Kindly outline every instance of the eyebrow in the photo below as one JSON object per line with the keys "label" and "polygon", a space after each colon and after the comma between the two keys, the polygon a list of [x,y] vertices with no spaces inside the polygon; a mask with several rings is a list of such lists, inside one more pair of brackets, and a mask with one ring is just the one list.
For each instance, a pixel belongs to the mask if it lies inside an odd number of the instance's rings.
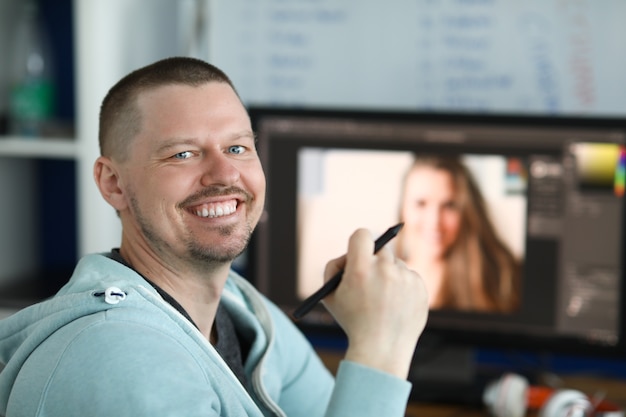
{"label": "eyebrow", "polygon": [[257,136],[256,132],[250,130],[246,130],[233,135],[232,134],[232,138],[236,139],[237,138],[244,137],[248,137],[254,139],[255,141],[257,140]]}

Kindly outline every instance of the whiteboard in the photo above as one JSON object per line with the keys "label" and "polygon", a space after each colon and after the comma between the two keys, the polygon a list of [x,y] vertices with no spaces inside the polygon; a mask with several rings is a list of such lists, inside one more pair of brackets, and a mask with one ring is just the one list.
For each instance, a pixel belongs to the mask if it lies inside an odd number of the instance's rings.
{"label": "whiteboard", "polygon": [[626,0],[247,0],[212,0],[208,20],[208,59],[231,77],[245,103],[253,105],[399,110],[468,111],[473,112],[608,116],[626,116]]}

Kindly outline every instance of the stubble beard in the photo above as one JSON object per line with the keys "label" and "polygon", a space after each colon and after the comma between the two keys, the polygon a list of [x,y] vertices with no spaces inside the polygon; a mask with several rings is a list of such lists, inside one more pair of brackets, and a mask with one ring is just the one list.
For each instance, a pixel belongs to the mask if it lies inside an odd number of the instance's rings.
{"label": "stubble beard", "polygon": [[[242,236],[233,238],[233,242],[227,246],[209,245],[203,245],[199,243],[197,239],[190,238],[186,243],[187,252],[192,260],[209,265],[220,265],[226,263],[230,263],[245,251],[249,243],[254,228],[250,224],[246,224]],[[216,231],[223,237],[227,238],[233,236],[237,231],[235,226],[221,227]]]}
{"label": "stubble beard", "polygon": [[[186,254],[189,261],[204,268],[212,268],[220,266],[226,263],[230,263],[245,251],[249,243],[254,227],[251,223],[247,223],[242,231],[238,232],[239,228],[235,225],[221,227],[217,229],[218,233],[223,237],[231,237],[229,245],[221,245],[201,244],[199,240],[191,233],[183,241],[186,248]],[[144,216],[134,195],[130,197],[130,205],[140,229],[146,240],[155,251],[160,254],[163,259],[170,257],[174,252],[171,244],[161,237],[156,227]],[[240,237],[233,236],[239,233]]]}

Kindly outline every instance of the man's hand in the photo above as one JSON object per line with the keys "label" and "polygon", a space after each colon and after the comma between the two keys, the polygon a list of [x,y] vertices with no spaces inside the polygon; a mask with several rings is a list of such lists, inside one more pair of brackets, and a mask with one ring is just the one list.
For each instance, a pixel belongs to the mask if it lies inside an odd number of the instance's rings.
{"label": "man's hand", "polygon": [[408,269],[403,262],[395,258],[389,248],[382,248],[377,254],[373,254],[374,244],[371,234],[366,229],[359,229],[350,237],[347,254],[328,263],[325,272],[325,280],[329,279],[341,269],[345,269],[342,282],[334,293],[325,298],[324,304],[347,334],[349,344],[346,359],[406,378],[417,341],[425,326],[429,308],[427,292],[421,277],[414,271]]}

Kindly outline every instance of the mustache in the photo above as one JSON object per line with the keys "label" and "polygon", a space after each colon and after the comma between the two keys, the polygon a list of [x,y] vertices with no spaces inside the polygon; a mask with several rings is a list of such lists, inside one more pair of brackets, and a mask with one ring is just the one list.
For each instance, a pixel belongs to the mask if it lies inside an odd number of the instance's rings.
{"label": "mustache", "polygon": [[195,193],[188,197],[179,204],[179,207],[183,207],[196,204],[199,201],[206,198],[222,196],[226,195],[230,196],[234,195],[241,199],[246,203],[252,201],[253,197],[249,192],[239,187],[233,186],[224,187],[218,186],[210,186]]}

